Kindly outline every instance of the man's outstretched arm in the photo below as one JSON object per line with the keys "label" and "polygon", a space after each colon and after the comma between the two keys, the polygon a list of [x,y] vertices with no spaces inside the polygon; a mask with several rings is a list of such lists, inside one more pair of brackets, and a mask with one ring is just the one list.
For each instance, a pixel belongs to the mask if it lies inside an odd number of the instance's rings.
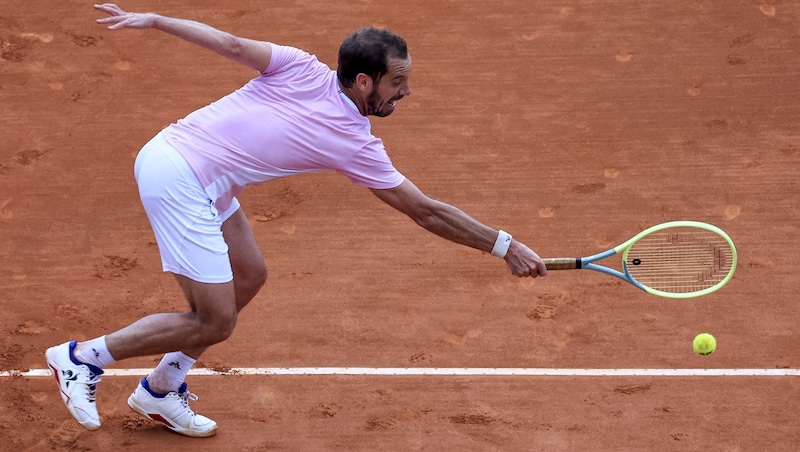
{"label": "man's outstretched arm", "polygon": [[163,16],[152,13],[130,13],[123,10],[115,4],[94,4],[95,9],[107,13],[109,17],[97,19],[97,23],[104,24],[110,24],[108,28],[114,30],[125,28],[140,29],[153,28],[170,34],[213,51],[225,57],[258,71],[263,71],[268,67],[271,57],[271,45],[267,42],[238,37],[199,22],[183,19]]}
{"label": "man's outstretched arm", "polygon": [[372,189],[373,194],[390,206],[407,215],[423,228],[447,240],[487,252],[499,250],[507,265],[513,274],[520,277],[531,276],[544,276],[547,272],[544,262],[537,254],[524,244],[508,237],[509,242],[503,243],[504,233],[481,223],[454,206],[433,199],[424,194],[409,180],[392,189]]}

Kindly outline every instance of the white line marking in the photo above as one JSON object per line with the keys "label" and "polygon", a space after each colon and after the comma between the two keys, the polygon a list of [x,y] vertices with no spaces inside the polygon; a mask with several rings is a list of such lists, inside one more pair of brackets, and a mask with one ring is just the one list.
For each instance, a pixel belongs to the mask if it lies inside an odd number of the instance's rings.
{"label": "white line marking", "polygon": [[[562,376],[607,377],[619,376],[688,377],[723,376],[772,377],[800,376],[800,369],[619,369],[519,368],[378,368],[356,367],[299,367],[297,368],[232,368],[220,369],[198,368],[190,370],[189,375],[204,376],[278,375],[332,375],[393,376],[422,376],[426,375],[443,376]],[[50,369],[29,369],[0,371],[0,377],[38,377],[51,376]],[[103,376],[146,376],[153,369],[133,368],[131,369],[106,369]]]}

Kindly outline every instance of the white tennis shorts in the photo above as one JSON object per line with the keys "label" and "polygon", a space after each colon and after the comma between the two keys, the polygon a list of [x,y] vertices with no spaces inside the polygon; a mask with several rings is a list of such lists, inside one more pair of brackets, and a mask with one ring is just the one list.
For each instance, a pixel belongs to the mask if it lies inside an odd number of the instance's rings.
{"label": "white tennis shorts", "polygon": [[218,212],[213,201],[204,190],[187,162],[160,132],[142,148],[135,161],[134,172],[139,189],[140,197],[152,227],[160,253],[163,270],[185,276],[193,280],[205,283],[223,283],[231,281],[233,277],[227,246],[221,230],[223,222],[236,212],[240,205],[236,198],[224,212]]}

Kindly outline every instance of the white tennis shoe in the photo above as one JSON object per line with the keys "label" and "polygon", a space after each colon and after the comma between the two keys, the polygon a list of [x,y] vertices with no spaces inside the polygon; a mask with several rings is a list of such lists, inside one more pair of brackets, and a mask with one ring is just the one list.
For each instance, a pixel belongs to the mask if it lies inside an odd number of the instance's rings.
{"label": "white tennis shoe", "polygon": [[170,429],[185,436],[196,437],[206,437],[213,436],[216,432],[217,426],[216,422],[204,416],[194,413],[189,406],[189,401],[196,401],[198,397],[187,390],[187,384],[183,383],[178,391],[172,391],[166,394],[157,394],[150,389],[145,377],[127,400],[130,408],[148,419],[162,423]]}
{"label": "white tennis shoe", "polygon": [[95,430],[101,427],[101,423],[96,404],[96,386],[101,380],[102,370],[95,366],[77,361],[74,357],[73,352],[77,342],[72,341],[47,349],[46,354],[47,362],[59,386],[61,397],[72,416],[84,427],[89,430]]}

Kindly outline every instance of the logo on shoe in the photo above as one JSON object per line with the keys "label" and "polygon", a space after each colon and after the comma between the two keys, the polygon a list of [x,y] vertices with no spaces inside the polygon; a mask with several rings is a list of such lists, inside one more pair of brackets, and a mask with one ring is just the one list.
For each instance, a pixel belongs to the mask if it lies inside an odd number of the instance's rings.
{"label": "logo on shoe", "polygon": [[63,370],[62,373],[63,376],[65,381],[65,387],[69,388],[70,382],[76,382],[78,377],[78,375],[73,373],[71,370]]}

